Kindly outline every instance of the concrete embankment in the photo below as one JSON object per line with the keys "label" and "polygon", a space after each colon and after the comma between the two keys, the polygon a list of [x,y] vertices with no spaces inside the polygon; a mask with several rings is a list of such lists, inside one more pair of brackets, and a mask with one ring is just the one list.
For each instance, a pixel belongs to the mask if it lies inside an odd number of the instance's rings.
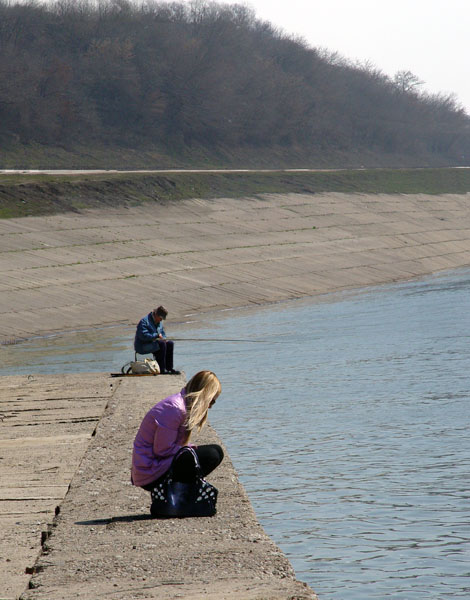
{"label": "concrete embankment", "polygon": [[187,314],[272,302],[412,278],[443,270],[470,265],[470,194],[431,195],[323,193],[313,194],[264,195],[256,198],[193,200],[63,214],[45,217],[0,220],[0,343],[56,331],[95,327],[100,325],[133,324],[154,305],[162,303],[168,306],[171,320],[184,319]]}
{"label": "concrete embankment", "polygon": [[[325,193],[276,195],[239,199],[197,200],[0,221],[0,339],[3,343],[50,332],[118,324],[133,324],[155,304],[167,304],[172,320],[184,320],[188,314],[273,302],[396,281],[470,265],[470,194],[433,196]],[[2,523],[4,528],[2,597],[12,598],[27,584],[33,570],[32,587],[23,598],[197,598],[310,598],[313,594],[294,579],[288,562],[261,529],[228,460],[212,480],[221,491],[218,516],[211,520],[148,521],[148,495],[128,485],[131,440],[147,407],[183,383],[174,378],[136,378],[116,382],[101,375],[59,376],[2,377],[0,391],[2,402]],[[59,504],[62,508],[37,564],[40,536]],[[207,429],[204,439],[214,439],[215,433]]]}
{"label": "concrete embankment", "polygon": [[[2,569],[0,579],[1,598],[31,600],[159,598],[267,600],[312,599],[316,596],[307,586],[297,581],[287,559],[260,527],[228,456],[223,463],[209,478],[219,489],[218,514],[213,518],[156,520],[149,516],[149,493],[130,485],[129,474],[133,438],[144,414],[157,400],[180,389],[184,382],[183,376],[170,376],[111,379],[108,374],[59,375],[1,378],[0,399],[4,421],[0,445],[7,452],[0,466],[2,486]],[[200,443],[221,442],[209,425],[195,441]]]}

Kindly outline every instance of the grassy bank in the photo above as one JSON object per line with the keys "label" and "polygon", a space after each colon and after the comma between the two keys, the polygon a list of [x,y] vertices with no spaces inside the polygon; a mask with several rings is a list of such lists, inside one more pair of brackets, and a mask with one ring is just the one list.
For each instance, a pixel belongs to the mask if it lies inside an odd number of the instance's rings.
{"label": "grassy bank", "polygon": [[16,175],[10,174],[0,175],[0,218],[6,218],[52,214],[61,212],[118,206],[130,206],[147,202],[165,203],[190,198],[236,197],[266,193],[311,193],[332,191],[337,192],[426,194],[463,193],[470,192],[470,169],[441,168],[437,169],[368,169],[313,172],[291,172],[279,171],[266,173],[261,171],[248,173],[165,173],[161,174],[143,173],[130,174],[122,173],[113,173],[82,175]]}

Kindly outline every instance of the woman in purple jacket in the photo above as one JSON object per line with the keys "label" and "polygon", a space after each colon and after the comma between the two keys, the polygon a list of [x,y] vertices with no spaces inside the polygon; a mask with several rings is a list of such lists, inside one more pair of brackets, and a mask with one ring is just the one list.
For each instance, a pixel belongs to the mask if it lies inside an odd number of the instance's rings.
{"label": "woman in purple jacket", "polygon": [[[177,452],[185,445],[191,445],[197,453],[204,477],[214,470],[221,462],[224,456],[222,448],[216,444],[194,446],[188,442],[194,428],[201,429],[206,422],[209,408],[212,407],[221,392],[221,383],[212,371],[200,371],[190,379],[186,386],[178,393],[161,400],[145,415],[134,441],[131,478],[133,484],[149,491],[155,487],[159,479],[167,473]],[[191,453],[183,452],[173,464],[173,476],[176,481],[190,481],[194,474],[195,466]]]}

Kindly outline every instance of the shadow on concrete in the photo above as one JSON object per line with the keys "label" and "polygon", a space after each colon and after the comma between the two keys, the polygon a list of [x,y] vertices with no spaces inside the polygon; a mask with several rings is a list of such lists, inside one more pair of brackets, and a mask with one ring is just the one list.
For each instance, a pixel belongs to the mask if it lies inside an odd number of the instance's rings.
{"label": "shadow on concrete", "polygon": [[108,525],[112,523],[123,522],[128,522],[152,520],[156,519],[150,514],[137,514],[135,515],[126,515],[107,518],[90,520],[86,521],[78,521],[74,523],[77,525],[91,526],[102,525]]}

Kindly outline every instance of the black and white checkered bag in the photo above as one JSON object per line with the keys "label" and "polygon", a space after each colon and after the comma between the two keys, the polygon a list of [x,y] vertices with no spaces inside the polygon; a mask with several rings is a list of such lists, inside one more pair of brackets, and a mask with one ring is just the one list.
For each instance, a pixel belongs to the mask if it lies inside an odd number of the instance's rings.
{"label": "black and white checkered bag", "polygon": [[203,478],[197,455],[193,448],[185,446],[175,455],[174,460],[184,452],[189,451],[193,456],[195,463],[195,479],[190,482],[182,482],[173,480],[173,471],[172,466],[168,472],[151,491],[151,514],[155,517],[200,517],[213,516],[216,512],[216,506],[218,490]]}

